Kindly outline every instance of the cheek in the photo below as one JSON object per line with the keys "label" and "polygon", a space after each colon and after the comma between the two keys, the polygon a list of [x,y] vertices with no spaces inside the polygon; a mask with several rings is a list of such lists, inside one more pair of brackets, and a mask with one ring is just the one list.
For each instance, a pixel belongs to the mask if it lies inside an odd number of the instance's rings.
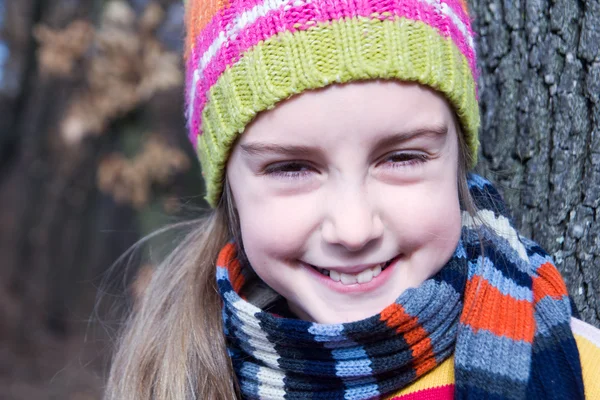
{"label": "cheek", "polygon": [[295,258],[302,252],[307,240],[314,228],[317,219],[314,215],[314,208],[309,207],[310,201],[294,201],[282,199],[273,202],[263,198],[256,201],[246,201],[243,206],[238,209],[243,243],[250,262],[259,258]]}
{"label": "cheek", "polygon": [[415,250],[423,248],[427,248],[445,255],[449,258],[456,247],[461,231],[461,214],[458,197],[458,192],[451,180],[450,184],[424,185],[403,192],[401,196],[396,195],[397,200],[394,205],[390,205],[387,209],[396,210],[390,214],[390,220],[394,226],[390,228],[395,231],[400,241],[407,250]]}

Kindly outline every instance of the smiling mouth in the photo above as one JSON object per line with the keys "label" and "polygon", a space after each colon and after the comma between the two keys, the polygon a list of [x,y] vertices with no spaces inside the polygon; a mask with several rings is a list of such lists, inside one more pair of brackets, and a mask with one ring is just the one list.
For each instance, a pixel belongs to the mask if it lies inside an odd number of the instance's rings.
{"label": "smiling mouth", "polygon": [[390,266],[397,257],[396,257],[383,263],[378,264],[364,270],[356,274],[343,273],[335,270],[330,270],[314,266],[309,264],[310,266],[321,274],[328,277],[335,282],[339,282],[344,285],[363,284],[371,282],[373,278],[377,277],[380,273]]}

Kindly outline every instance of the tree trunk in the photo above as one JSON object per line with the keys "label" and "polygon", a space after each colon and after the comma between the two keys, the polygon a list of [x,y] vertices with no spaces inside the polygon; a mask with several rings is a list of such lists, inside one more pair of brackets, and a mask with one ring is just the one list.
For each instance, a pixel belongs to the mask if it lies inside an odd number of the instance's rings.
{"label": "tree trunk", "polygon": [[566,280],[569,291],[583,319],[600,328],[600,29],[600,3],[596,0],[501,0],[479,1],[471,0],[471,8],[477,37],[479,64],[481,72],[479,93],[482,115],[480,171],[497,183],[514,214],[515,221],[524,234],[541,244],[553,257]]}

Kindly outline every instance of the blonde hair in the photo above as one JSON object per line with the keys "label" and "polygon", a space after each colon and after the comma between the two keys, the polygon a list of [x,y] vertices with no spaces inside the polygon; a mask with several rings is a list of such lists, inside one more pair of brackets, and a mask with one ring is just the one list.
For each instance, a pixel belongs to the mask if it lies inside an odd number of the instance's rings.
{"label": "blonde hair", "polygon": [[238,398],[234,375],[230,360],[227,355],[221,320],[221,303],[216,286],[215,264],[219,251],[227,242],[230,236],[227,220],[227,203],[223,202],[205,218],[192,222],[196,226],[164,261],[156,268],[133,313],[129,317],[117,345],[118,349],[113,359],[105,395],[106,400],[145,399],[177,400],[192,399],[218,399],[229,400]]}
{"label": "blonde hair", "polygon": [[[135,310],[130,316],[121,337],[112,365],[105,395],[105,400],[190,400],[194,399],[229,400],[240,398],[234,371],[227,353],[221,318],[221,302],[216,285],[216,259],[221,248],[232,238],[241,246],[241,235],[229,186],[225,182],[225,189],[219,205],[207,216],[192,223],[197,226],[156,269],[148,286],[143,293]],[[476,209],[468,189],[466,174],[471,161],[469,151],[462,134],[458,132],[459,146],[458,191],[462,209],[475,216]],[[245,257],[241,248],[240,256]]]}

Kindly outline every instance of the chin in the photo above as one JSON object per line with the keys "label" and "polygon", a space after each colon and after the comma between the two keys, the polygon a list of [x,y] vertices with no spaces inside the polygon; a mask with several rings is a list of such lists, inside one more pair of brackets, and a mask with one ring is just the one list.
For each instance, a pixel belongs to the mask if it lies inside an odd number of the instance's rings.
{"label": "chin", "polygon": [[312,311],[303,309],[299,310],[290,303],[289,307],[300,319],[321,324],[339,324],[360,321],[378,314],[390,304],[393,302],[391,302],[381,307],[365,309],[343,310],[337,310],[333,308],[314,310]]}
{"label": "chin", "polygon": [[357,312],[327,316],[328,317],[326,321],[321,323],[334,324],[340,324],[360,321],[373,316],[377,314],[383,310],[381,310],[374,312]]}

